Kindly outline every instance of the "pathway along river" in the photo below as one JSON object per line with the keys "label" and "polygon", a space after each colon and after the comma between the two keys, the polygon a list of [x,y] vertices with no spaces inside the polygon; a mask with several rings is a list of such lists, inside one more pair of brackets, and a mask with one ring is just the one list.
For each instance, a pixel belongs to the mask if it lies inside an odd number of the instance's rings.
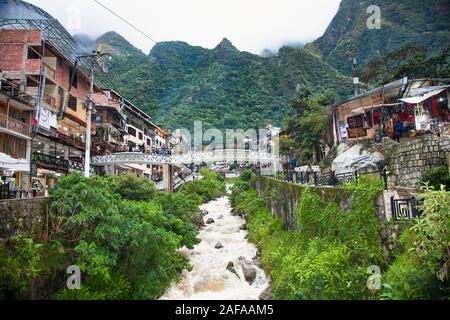
{"label": "pathway along river", "polygon": [[232,209],[228,197],[223,197],[200,207],[206,214],[203,220],[213,219],[214,223],[206,225],[199,233],[200,243],[191,250],[185,249],[180,250],[190,258],[190,263],[193,268],[191,272],[184,270],[181,281],[167,290],[161,300],[258,300],[262,292],[268,288],[270,280],[260,266],[256,247],[246,240],[247,232],[240,228],[246,223],[242,218],[232,215]]}

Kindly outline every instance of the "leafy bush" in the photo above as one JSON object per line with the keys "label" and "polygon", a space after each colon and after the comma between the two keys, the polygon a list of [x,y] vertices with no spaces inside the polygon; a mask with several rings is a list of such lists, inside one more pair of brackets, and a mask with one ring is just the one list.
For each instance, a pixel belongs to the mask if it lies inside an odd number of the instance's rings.
{"label": "leafy bush", "polygon": [[42,270],[42,244],[35,243],[31,238],[15,237],[9,247],[3,244],[0,248],[0,300],[21,298],[29,288],[33,279],[36,279]]}
{"label": "leafy bush", "polygon": [[182,193],[193,194],[199,196],[201,203],[205,203],[218,198],[222,197],[226,192],[225,179],[219,174],[209,169],[203,168],[200,173],[203,177],[203,179],[191,181],[186,183],[181,190]]}
{"label": "leafy bush", "polygon": [[[118,177],[102,177],[86,178],[79,174],[73,174],[62,178],[53,193],[53,200],[50,207],[49,245],[45,246],[26,238],[18,238],[13,243],[0,246],[0,297],[13,299],[31,297],[66,299],[90,300],[154,299],[162,295],[168,286],[179,279],[183,269],[189,268],[187,257],[177,251],[182,245],[191,248],[198,243],[196,227],[193,222],[199,212],[199,203],[224,195],[225,187],[222,176],[210,171],[202,170],[205,179],[196,182],[178,194],[157,193],[153,184],[148,180],[126,175]],[[82,290],[66,290],[62,287],[65,282],[66,275],[65,271],[68,265],[78,265],[82,272]],[[40,282],[46,284],[45,292],[41,290]]]}
{"label": "leafy bush", "polygon": [[435,167],[428,171],[424,173],[419,181],[420,184],[423,185],[428,184],[428,186],[432,187],[436,190],[440,190],[441,189],[441,185],[445,186],[447,190],[450,190],[450,174],[449,169],[445,166],[441,166],[439,167]]}
{"label": "leafy bush", "polygon": [[156,190],[155,186],[153,182],[146,178],[141,178],[130,175],[120,175],[120,176],[113,178],[114,192],[120,195],[123,199],[139,201],[148,201],[152,199],[156,194]]}
{"label": "leafy bush", "polygon": [[[286,231],[280,218],[275,217],[265,206],[264,202],[253,189],[235,196],[237,200],[236,209],[245,213],[248,224],[250,238],[262,251],[262,264],[272,277],[276,298],[283,299],[369,299],[376,297],[367,288],[367,267],[371,265],[383,266],[384,262],[375,209],[375,199],[383,189],[383,182],[369,177],[363,177],[346,188],[352,196],[352,211],[343,213],[335,199],[324,198],[317,192],[307,187],[301,194],[296,214],[298,225],[297,232]],[[236,188],[234,192],[243,192]]]}
{"label": "leafy bush", "polygon": [[386,274],[384,297],[391,299],[450,299],[450,213],[450,193],[443,188],[438,191],[429,188],[425,188],[421,196],[425,202],[421,205],[422,217],[416,220],[413,226],[402,235],[401,239],[404,249],[398,256],[396,260],[389,268]]}

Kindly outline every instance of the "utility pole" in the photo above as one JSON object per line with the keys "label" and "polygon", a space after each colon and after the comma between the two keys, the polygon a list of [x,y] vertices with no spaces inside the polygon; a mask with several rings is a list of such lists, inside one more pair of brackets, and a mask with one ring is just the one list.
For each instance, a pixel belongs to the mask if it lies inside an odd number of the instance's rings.
{"label": "utility pole", "polygon": [[352,64],[352,75],[354,90],[354,94],[355,96],[359,94],[359,79],[356,75],[356,69],[357,61],[354,55],[357,51],[356,47],[355,49],[353,49],[349,50],[347,54]]}
{"label": "utility pole", "polygon": [[85,103],[85,107],[87,111],[86,132],[85,155],[85,177],[90,177],[91,146],[91,137],[92,115],[95,108],[95,104],[93,100],[92,100],[94,88],[95,67],[98,66],[103,69],[99,62],[102,57],[108,56],[111,60],[111,55],[108,53],[103,53],[103,54],[98,51],[94,51],[92,55],[82,56],[78,57],[77,60],[84,59],[90,59],[90,73],[89,78],[90,86],[87,99]]}
{"label": "utility pole", "polygon": [[86,135],[86,139],[85,162],[85,177],[90,177],[90,173],[91,143],[91,136],[92,116],[92,112],[94,108],[94,103],[92,100],[93,91],[94,87],[94,61],[92,61],[90,71],[90,75],[89,79],[90,83],[90,87],[88,95],[88,99],[86,102],[87,116]]}

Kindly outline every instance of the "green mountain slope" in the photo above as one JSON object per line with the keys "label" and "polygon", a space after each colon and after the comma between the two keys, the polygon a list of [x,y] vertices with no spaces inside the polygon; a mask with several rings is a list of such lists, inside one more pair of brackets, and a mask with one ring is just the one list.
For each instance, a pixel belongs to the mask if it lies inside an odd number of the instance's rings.
{"label": "green mountain slope", "polygon": [[[148,56],[132,46],[124,39],[114,32],[110,32],[97,40],[94,44],[103,50],[113,52],[114,58],[109,67],[109,74],[122,93],[132,101],[154,117],[156,122],[161,123],[171,129],[181,128],[192,129],[194,121],[203,121],[205,128],[234,129],[262,128],[270,123],[281,125],[286,117],[292,113],[288,103],[299,86],[307,85],[315,90],[334,88],[339,96],[347,96],[351,91],[351,81],[317,57],[300,48],[282,47],[277,56],[263,57],[237,50],[229,40],[225,39],[214,49],[207,49],[190,45],[183,42],[163,42],[154,46]],[[105,86],[110,86],[104,78],[102,81]]]}
{"label": "green mountain slope", "polygon": [[[304,47],[309,51],[321,57],[332,66],[346,74],[351,74],[351,64],[347,56],[347,50],[357,48],[356,57],[359,65],[361,66],[373,59],[380,57],[390,52],[395,51],[407,44],[413,44],[426,48],[430,55],[438,54],[449,46],[450,40],[450,2],[446,0],[430,0],[426,1],[414,0],[343,0],[337,14],[322,37]],[[371,5],[378,5],[381,10],[381,30],[368,30],[367,25],[367,19],[371,16],[367,12],[367,8]]]}

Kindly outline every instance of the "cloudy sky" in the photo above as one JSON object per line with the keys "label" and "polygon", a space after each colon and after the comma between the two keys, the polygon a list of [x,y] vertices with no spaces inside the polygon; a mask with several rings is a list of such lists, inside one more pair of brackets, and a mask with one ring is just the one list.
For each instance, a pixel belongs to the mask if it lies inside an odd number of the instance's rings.
{"label": "cloudy sky", "polygon": [[[239,49],[258,54],[266,48],[275,49],[286,43],[306,43],[321,36],[337,11],[341,0],[150,0],[98,0],[146,33],[151,38],[157,41],[179,40],[204,47],[213,48],[226,36]],[[50,0],[26,0],[45,10],[54,16],[72,33],[85,33],[93,37],[97,37],[105,32],[113,30],[119,33],[141,50],[148,53],[153,43],[103,8],[93,0],[64,1]]]}

